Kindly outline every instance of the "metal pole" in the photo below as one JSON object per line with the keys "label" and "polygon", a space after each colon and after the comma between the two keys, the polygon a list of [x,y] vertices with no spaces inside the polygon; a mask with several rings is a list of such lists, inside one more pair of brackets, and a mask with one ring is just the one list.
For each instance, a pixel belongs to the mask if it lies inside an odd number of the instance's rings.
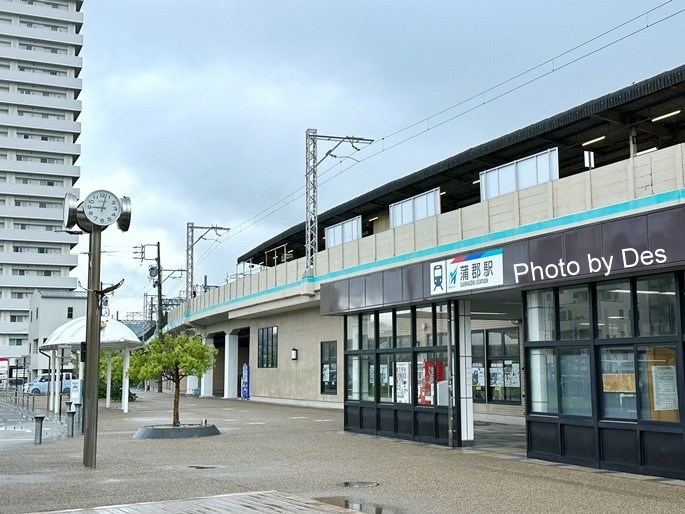
{"label": "metal pole", "polygon": [[454,431],[453,423],[454,408],[453,410],[454,396],[453,386],[454,376],[454,372],[453,353],[452,348],[453,344],[452,327],[452,312],[454,312],[452,300],[447,305],[447,347],[448,381],[448,445],[450,448],[454,448],[454,439],[453,435]]}
{"label": "metal pole", "polygon": [[86,354],[84,417],[84,444],[83,465],[92,469],[96,468],[98,399],[100,332],[100,304],[99,299],[100,277],[101,237],[102,227],[93,224],[90,239],[90,265],[88,281]]}

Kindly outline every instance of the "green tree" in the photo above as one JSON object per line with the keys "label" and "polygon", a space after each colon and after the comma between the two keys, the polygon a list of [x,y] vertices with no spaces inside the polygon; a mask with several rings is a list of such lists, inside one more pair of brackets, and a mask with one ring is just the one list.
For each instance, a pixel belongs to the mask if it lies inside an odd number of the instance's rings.
{"label": "green tree", "polygon": [[155,379],[161,374],[163,378],[172,381],[174,385],[174,393],[172,426],[180,426],[179,415],[180,387],[181,380],[188,376],[200,376],[213,366],[216,349],[210,346],[204,345],[200,337],[185,332],[175,336],[165,334],[152,340],[144,346],[135,350],[131,354],[130,365],[127,376],[134,380]]}

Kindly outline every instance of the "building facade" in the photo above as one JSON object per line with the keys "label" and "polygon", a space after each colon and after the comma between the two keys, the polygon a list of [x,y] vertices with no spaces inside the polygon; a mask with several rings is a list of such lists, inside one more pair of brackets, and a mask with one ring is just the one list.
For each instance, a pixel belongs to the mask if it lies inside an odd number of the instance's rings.
{"label": "building facade", "polygon": [[82,47],[81,27],[83,20],[80,0],[6,0],[0,3],[0,186],[0,356],[15,359],[30,353],[29,328],[30,317],[29,302],[34,289],[74,290],[77,280],[68,275],[77,265],[78,258],[69,251],[78,243],[78,236],[59,232],[63,227],[63,200],[66,193],[79,194],[74,186],[81,172],[76,164],[81,148],[77,142],[81,129],[79,121],[82,59],[79,55]]}
{"label": "building facade", "polygon": [[200,379],[202,394],[236,397],[244,364],[249,364],[249,395],[256,400],[343,407],[345,430],[455,446],[472,443],[474,419],[526,423],[529,456],[590,466],[678,478],[685,478],[685,423],[679,413],[685,406],[684,317],[685,248],[677,234],[685,219],[685,116],[682,112],[685,65],[635,84],[441,161],[319,215],[327,238],[320,241],[313,275],[306,275],[302,224],[285,231],[242,256],[240,260],[261,269],[199,296],[170,314],[168,330],[193,330],[219,349],[215,370]]}

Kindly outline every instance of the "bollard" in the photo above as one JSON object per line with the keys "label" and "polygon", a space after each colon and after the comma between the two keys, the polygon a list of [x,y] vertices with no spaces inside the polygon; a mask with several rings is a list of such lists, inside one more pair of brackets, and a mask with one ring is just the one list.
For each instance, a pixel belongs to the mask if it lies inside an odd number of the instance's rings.
{"label": "bollard", "polygon": [[81,403],[77,402],[73,404],[75,408],[76,416],[75,414],[76,419],[77,427],[78,425],[81,434],[83,434],[81,418]]}
{"label": "bollard", "polygon": [[[33,394],[31,395],[32,399],[32,405],[31,410],[34,411],[35,411],[35,394]],[[27,408],[28,406],[28,398],[27,400]]]}
{"label": "bollard", "polygon": [[35,425],[34,444],[38,445],[42,444],[42,427],[45,416],[41,415],[34,416]]}
{"label": "bollard", "polygon": [[67,411],[71,411],[72,410],[71,407],[73,402],[71,401],[66,401],[65,403],[67,407]]}
{"label": "bollard", "polygon": [[74,435],[74,419],[76,412],[71,410],[70,410],[66,412],[67,416],[67,437],[73,437]]}

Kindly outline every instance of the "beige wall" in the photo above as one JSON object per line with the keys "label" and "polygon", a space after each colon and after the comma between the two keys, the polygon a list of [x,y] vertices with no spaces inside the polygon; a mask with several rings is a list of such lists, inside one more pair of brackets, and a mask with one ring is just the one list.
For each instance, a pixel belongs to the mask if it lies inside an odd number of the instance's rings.
{"label": "beige wall", "polygon": [[[261,318],[250,322],[250,365],[252,369],[251,397],[258,399],[298,400],[298,404],[327,405],[341,409],[344,396],[344,384],[340,381],[343,376],[343,319],[338,317],[321,317],[318,307]],[[320,345],[321,341],[337,341],[338,377],[338,395],[320,395],[320,366],[321,362]],[[257,368],[257,334],[259,328],[278,326],[278,368]],[[291,348],[298,348],[298,357],[296,361],[291,360]]]}

